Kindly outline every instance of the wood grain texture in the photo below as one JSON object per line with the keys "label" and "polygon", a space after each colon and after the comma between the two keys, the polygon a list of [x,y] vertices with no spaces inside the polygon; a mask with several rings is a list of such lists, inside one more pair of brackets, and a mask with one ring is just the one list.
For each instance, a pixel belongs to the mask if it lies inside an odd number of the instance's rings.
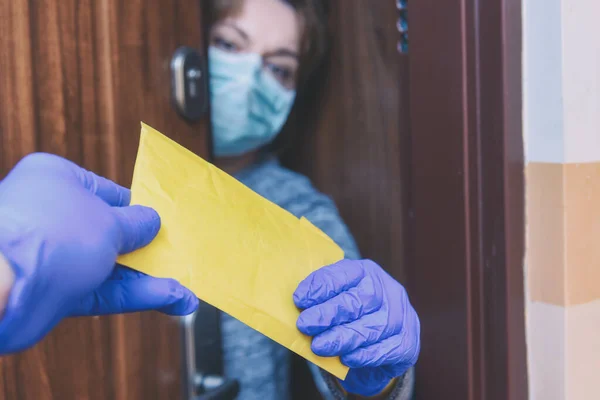
{"label": "wood grain texture", "polygon": [[[25,154],[35,151],[46,151],[64,156],[96,172],[129,186],[139,138],[140,120],[145,121],[201,155],[206,155],[206,123],[191,125],[182,120],[171,107],[169,98],[170,88],[169,61],[176,48],[182,45],[202,48],[200,1],[155,1],[151,6],[140,0],[123,2],[116,0],[17,0],[0,3],[0,144],[0,176],[4,175]],[[181,385],[179,332],[176,320],[155,312],[116,317],[75,319],[64,321],[43,341],[32,349],[18,355],[0,358],[0,399],[173,399],[179,397]]]}
{"label": "wood grain texture", "polygon": [[421,321],[421,352],[417,370],[416,389],[417,399],[453,398],[471,400],[520,400],[528,397],[525,334],[525,301],[523,285],[524,235],[524,162],[522,129],[521,52],[521,0],[451,0],[445,1],[421,0],[409,2],[411,47],[410,62],[410,103],[411,107],[410,152],[409,210],[414,215],[409,224],[407,239],[411,249],[408,259],[408,287]]}

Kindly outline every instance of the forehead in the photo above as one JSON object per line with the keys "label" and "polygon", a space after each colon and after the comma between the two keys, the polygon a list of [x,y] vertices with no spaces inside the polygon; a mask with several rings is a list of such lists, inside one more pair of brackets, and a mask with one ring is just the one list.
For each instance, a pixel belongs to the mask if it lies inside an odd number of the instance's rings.
{"label": "forehead", "polygon": [[225,18],[224,22],[234,23],[248,35],[250,42],[251,50],[260,53],[265,53],[283,48],[296,51],[300,48],[301,24],[299,16],[293,8],[281,0],[244,0],[239,13]]}

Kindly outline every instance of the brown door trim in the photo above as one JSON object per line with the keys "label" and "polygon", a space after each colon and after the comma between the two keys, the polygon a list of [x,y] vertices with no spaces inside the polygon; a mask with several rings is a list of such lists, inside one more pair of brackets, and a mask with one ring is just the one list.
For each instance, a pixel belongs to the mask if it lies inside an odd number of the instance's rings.
{"label": "brown door trim", "polygon": [[407,273],[409,290],[422,321],[422,352],[417,375],[417,397],[423,399],[527,399],[527,389],[523,272],[524,238],[524,162],[521,120],[521,0],[420,0],[409,3],[410,53],[410,108],[411,128],[404,139],[408,153],[406,169]]}

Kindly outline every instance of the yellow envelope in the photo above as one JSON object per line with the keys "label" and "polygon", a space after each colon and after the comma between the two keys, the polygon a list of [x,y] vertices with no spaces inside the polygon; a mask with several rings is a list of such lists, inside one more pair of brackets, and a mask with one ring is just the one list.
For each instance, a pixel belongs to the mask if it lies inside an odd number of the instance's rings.
{"label": "yellow envelope", "polygon": [[229,314],[341,379],[345,379],[348,369],[338,358],[317,357],[310,349],[311,339],[297,331],[296,322],[299,314],[292,297],[297,285],[313,271],[343,259],[343,252],[330,238],[304,218],[300,219],[257,194],[230,176],[147,125],[142,124],[140,145],[135,166],[132,187],[132,203],[153,207],[161,215],[162,227],[156,239],[147,247],[119,258],[119,263],[156,277],[174,278],[194,292],[199,298]]}

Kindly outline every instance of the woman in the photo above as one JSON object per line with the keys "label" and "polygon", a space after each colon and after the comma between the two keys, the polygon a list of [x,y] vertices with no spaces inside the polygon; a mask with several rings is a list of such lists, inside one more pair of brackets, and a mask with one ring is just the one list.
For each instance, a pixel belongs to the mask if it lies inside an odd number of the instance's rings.
{"label": "woman", "polygon": [[[217,166],[236,177],[256,192],[298,216],[304,216],[325,232],[344,249],[347,260],[358,260],[359,254],[355,242],[330,199],[316,190],[307,178],[283,168],[274,155],[274,146],[286,139],[279,135],[289,116],[297,96],[303,96],[302,88],[307,86],[315,69],[323,60],[326,50],[326,24],[323,0],[210,0],[211,22],[209,60],[214,153]],[[346,382],[341,382],[311,366],[317,385],[326,398],[346,398],[348,392],[361,395],[395,399],[409,398],[412,387],[412,368],[419,351],[419,322],[403,288],[378,266],[370,261],[346,261],[318,271],[300,285],[294,297],[297,305],[303,310],[297,326],[304,333],[314,337],[312,349],[320,356],[339,356],[351,369]],[[238,379],[242,387],[240,399],[281,400],[289,398],[289,369],[290,355],[287,350],[225,314],[222,324],[224,362],[226,375]]]}

